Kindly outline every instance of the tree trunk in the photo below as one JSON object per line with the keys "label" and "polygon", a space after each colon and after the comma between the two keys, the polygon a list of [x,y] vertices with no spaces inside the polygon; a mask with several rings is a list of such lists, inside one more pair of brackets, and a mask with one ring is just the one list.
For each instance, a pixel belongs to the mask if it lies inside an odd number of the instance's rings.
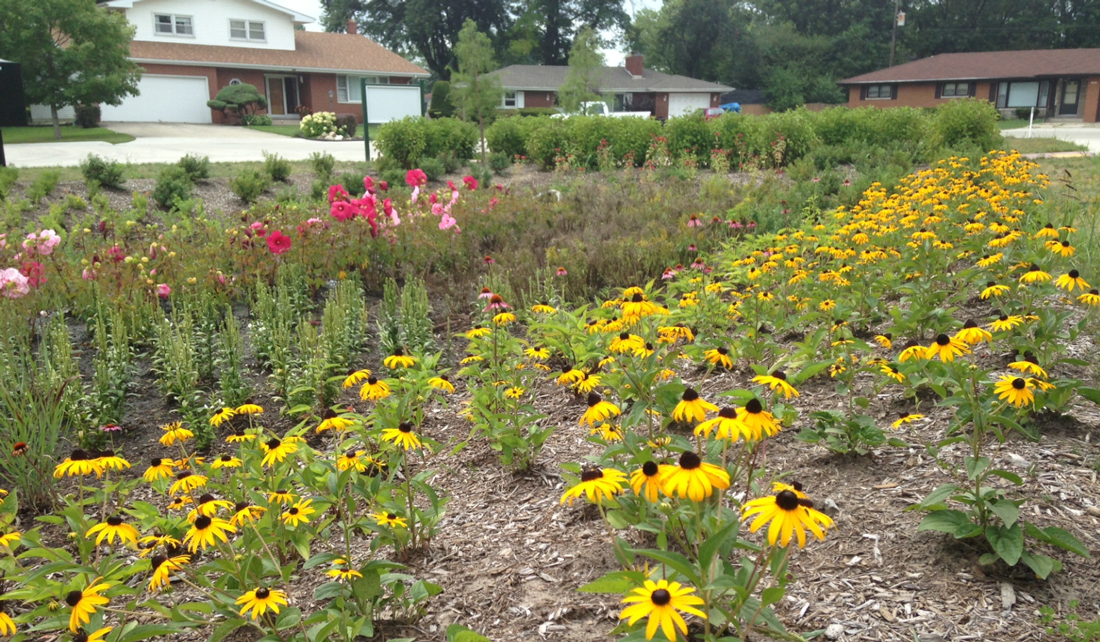
{"label": "tree trunk", "polygon": [[62,137],[60,127],[59,116],[58,112],[60,112],[55,104],[51,104],[51,111],[54,133],[54,138],[59,141]]}

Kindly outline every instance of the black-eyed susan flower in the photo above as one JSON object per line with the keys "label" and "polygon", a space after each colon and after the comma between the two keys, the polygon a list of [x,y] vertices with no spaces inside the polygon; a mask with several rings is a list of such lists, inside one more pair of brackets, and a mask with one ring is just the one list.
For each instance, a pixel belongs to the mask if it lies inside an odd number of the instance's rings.
{"label": "black-eyed susan flower", "polygon": [[333,408],[326,408],[322,415],[322,419],[316,429],[317,434],[331,430],[338,432],[342,432],[352,425],[352,421],[340,415]]}
{"label": "black-eyed susan flower", "polygon": [[752,378],[752,382],[769,387],[777,394],[781,394],[787,399],[793,396],[798,398],[799,392],[788,382],[786,373],[781,370],[776,370],[770,374],[758,375]]}
{"label": "black-eyed susan flower", "polygon": [[0,611],[0,636],[14,636],[17,632],[17,628],[14,621],[7,613]]}
{"label": "black-eyed susan flower", "polygon": [[235,456],[227,454],[223,454],[213,460],[211,464],[212,469],[216,469],[228,468],[226,469],[238,468],[242,466],[242,460]]}
{"label": "black-eyed susan flower", "polygon": [[170,492],[173,496],[191,492],[198,488],[205,486],[208,480],[205,476],[199,475],[185,470],[176,474],[176,480],[170,488]]}
{"label": "black-eyed susan flower", "polygon": [[384,527],[399,528],[407,528],[407,524],[406,519],[392,512],[378,512],[370,515],[371,518],[375,520],[376,523]]}
{"label": "black-eyed susan flower", "polygon": [[241,429],[239,429],[226,437],[226,442],[232,444],[248,442],[256,439],[257,435],[253,432],[248,432]]}
{"label": "black-eyed susan flower", "polygon": [[204,550],[210,546],[215,546],[217,540],[228,543],[226,532],[236,533],[236,528],[227,521],[216,517],[203,516],[197,517],[184,537],[183,543],[188,544],[189,550],[193,553],[201,547]]}
{"label": "black-eyed susan flower", "polygon": [[898,361],[903,363],[913,359],[925,360],[929,359],[928,352],[924,347],[913,341],[902,350],[898,357]]}
{"label": "black-eyed susan flower", "polygon": [[1051,238],[1055,239],[1059,238],[1059,231],[1050,223],[1048,223],[1034,235],[1034,238]]}
{"label": "black-eyed susan flower", "polygon": [[621,305],[624,317],[635,318],[639,319],[653,315],[659,311],[658,307],[647,299],[644,294],[639,288],[635,288],[635,291],[624,300]]}
{"label": "black-eyed susan flower", "polygon": [[907,424],[925,417],[923,414],[903,412],[899,414],[899,418],[891,424],[891,428],[896,429],[900,428],[902,425]]}
{"label": "black-eyed susan flower", "polygon": [[[672,440],[671,436],[665,435],[660,435],[646,441],[646,445],[653,450],[658,450],[666,448],[670,445]],[[647,410],[647,414],[653,411]]]}
{"label": "black-eyed susan flower", "polygon": [[579,420],[579,424],[587,424],[592,426],[599,422],[607,421],[611,417],[620,415],[621,411],[616,405],[603,399],[599,393],[592,392],[588,394],[587,400],[588,408]]}
{"label": "black-eyed susan flower", "polygon": [[130,468],[131,464],[123,458],[115,454],[113,450],[109,449],[90,453],[104,470],[122,470]]}
{"label": "black-eyed susan flower", "polygon": [[96,612],[96,608],[109,603],[109,598],[100,594],[110,588],[111,585],[102,582],[100,578],[96,578],[89,583],[88,587],[82,590],[73,590],[67,594],[64,601],[72,610],[70,615],[69,626],[70,632],[79,633],[83,625],[89,623],[92,615]]}
{"label": "black-eyed susan flower", "polygon": [[709,437],[713,431],[716,439],[727,441],[736,441],[742,438],[746,439],[753,439],[755,434],[737,419],[737,409],[727,407],[719,410],[717,417],[700,423],[695,429],[694,434]]}
{"label": "black-eyed susan flower", "polygon": [[397,347],[394,351],[392,355],[385,358],[383,362],[384,366],[392,370],[396,370],[400,368],[409,368],[415,365],[416,361],[415,357],[405,355],[401,347]]}
{"label": "black-eyed susan flower", "polygon": [[431,388],[436,389],[449,394],[453,394],[455,391],[455,387],[446,375],[441,375],[437,377],[433,377],[428,380],[428,383]]}
{"label": "black-eyed susan flower", "polygon": [[672,326],[668,326],[658,327],[659,342],[673,343],[679,339],[683,339],[689,342],[694,341],[694,334],[691,329],[681,324],[677,324]]}
{"label": "black-eyed susan flower", "polygon": [[361,382],[371,376],[371,371],[368,369],[361,369],[356,371],[352,371],[343,381],[342,386],[345,390],[353,387]]}
{"label": "black-eyed susan flower", "polygon": [[142,538],[138,541],[139,557],[143,558],[147,557],[149,553],[153,552],[157,547],[161,547],[167,550],[177,548],[180,544],[179,540],[170,535],[158,534],[154,534]]}
{"label": "black-eyed susan flower", "polygon": [[554,314],[557,310],[546,302],[544,301],[537,304],[532,307],[532,312],[543,314]]}
{"label": "black-eyed susan flower", "polygon": [[572,387],[579,394],[587,394],[593,391],[601,385],[602,379],[601,375],[597,374],[591,374],[585,373],[585,376],[580,380],[574,383]]}
{"label": "black-eyed susan flower", "polygon": [[338,558],[333,561],[333,568],[326,571],[326,575],[334,579],[350,582],[355,579],[364,577],[360,572],[350,567],[349,562],[343,558]]}
{"label": "black-eyed susan flower", "polygon": [[226,407],[223,407],[220,411],[214,414],[209,421],[210,425],[216,427],[221,426],[226,421],[237,415],[235,409]]}
{"label": "black-eyed susan flower", "polygon": [[358,449],[352,448],[339,456],[336,461],[337,469],[342,472],[353,468],[358,472],[365,472],[366,466],[361,457],[366,454],[366,451]]}
{"label": "black-eyed susan flower", "polygon": [[492,320],[495,325],[500,326],[504,326],[515,322],[517,319],[516,315],[510,312],[500,312],[494,316]]}
{"label": "black-eyed susan flower", "polygon": [[1009,403],[1018,408],[1025,405],[1031,405],[1034,401],[1034,397],[1033,388],[1036,386],[1028,379],[1007,375],[1002,377],[996,384],[994,390],[1000,399]]}
{"label": "black-eyed susan flower", "polygon": [[1067,258],[1074,256],[1076,249],[1070,244],[1068,240],[1057,241],[1056,239],[1045,242],[1044,247],[1055,255]]}
{"label": "black-eyed susan flower", "polygon": [[96,546],[100,545],[105,538],[108,544],[112,544],[116,538],[122,543],[129,543],[136,546],[139,533],[132,525],[126,523],[121,515],[113,515],[105,521],[90,528],[86,533],[86,537],[96,536]]}
{"label": "black-eyed susan flower", "polygon": [[611,353],[622,354],[631,352],[639,346],[644,346],[644,340],[639,336],[631,334],[627,332],[622,332],[613,339],[608,348]]}
{"label": "black-eyed susan flower", "polygon": [[173,469],[174,463],[171,459],[163,458],[154,458],[150,461],[150,465],[143,474],[143,479],[149,482],[153,482],[157,480],[171,478],[174,474]]}
{"label": "black-eyed susan flower", "polygon": [[780,427],[771,413],[764,409],[763,405],[758,399],[752,398],[744,406],[736,409],[737,420],[749,430],[749,438],[759,441],[764,435],[773,436],[779,431]]}
{"label": "black-eyed susan flower", "polygon": [[1066,274],[1060,276],[1055,280],[1054,284],[1058,287],[1068,292],[1073,292],[1076,287],[1083,291],[1090,289],[1089,284],[1081,277],[1078,270],[1072,269]]}
{"label": "black-eyed susan flower", "polygon": [[673,641],[678,639],[677,628],[687,640],[688,631],[686,622],[679,612],[691,614],[706,620],[708,616],[696,607],[705,604],[703,599],[693,594],[696,589],[663,579],[656,582],[646,579],[643,587],[633,589],[623,602],[630,605],[620,613],[619,619],[626,619],[628,626],[647,616],[646,639],[651,641],[659,628],[668,640]]}
{"label": "black-eyed susan flower", "polygon": [[1029,268],[1024,274],[1019,277],[1019,282],[1027,284],[1047,282],[1051,280],[1051,275],[1043,270],[1036,264],[1031,264]]}
{"label": "black-eyed susan flower", "polygon": [[268,494],[267,498],[269,503],[284,505],[292,503],[296,497],[291,491],[283,489],[278,489]]}
{"label": "black-eyed susan flower", "polygon": [[1023,324],[1025,319],[1019,315],[1001,315],[999,318],[990,323],[990,329],[995,332],[1009,331]]}
{"label": "black-eyed susan flower", "polygon": [[979,326],[972,320],[967,320],[962,329],[955,334],[954,339],[969,345],[975,345],[984,341],[988,342],[992,342],[992,334]]}
{"label": "black-eyed susan flower", "polygon": [[276,614],[280,613],[280,606],[288,606],[287,594],[280,590],[262,587],[249,591],[238,598],[235,603],[242,606],[239,613],[242,617],[250,611],[252,620],[256,620],[269,610]]}
{"label": "black-eyed susan flower", "polygon": [[85,451],[81,449],[75,449],[68,457],[56,466],[53,475],[56,479],[65,476],[84,476],[94,474],[98,477],[102,475],[103,468],[100,462]]}
{"label": "black-eyed susan flower", "polygon": [[547,348],[541,347],[529,347],[524,350],[524,355],[531,359],[539,361],[544,361],[550,358],[550,352]]}
{"label": "black-eyed susan flower", "polygon": [[286,460],[287,456],[298,451],[297,441],[290,439],[281,439],[274,437],[262,443],[261,447],[265,454],[261,462],[264,467],[273,466]]}
{"label": "black-eyed susan flower", "polygon": [[560,503],[571,505],[583,495],[587,497],[589,501],[601,505],[605,499],[611,501],[613,497],[623,491],[623,483],[626,479],[626,474],[621,471],[610,468],[586,468],[582,471],[580,482],[566,491],[561,498]]}
{"label": "black-eyed susan flower", "polygon": [[200,516],[214,517],[219,509],[230,509],[234,507],[234,503],[223,499],[217,499],[212,493],[205,493],[198,498],[195,506],[188,516],[188,521],[192,522]]}
{"label": "black-eyed susan flower", "polygon": [[709,363],[721,366],[727,369],[732,369],[733,365],[731,358],[728,356],[729,352],[727,348],[722,347],[706,350],[704,353],[704,359]]}
{"label": "black-eyed susan flower", "polygon": [[229,521],[231,525],[235,527],[253,523],[262,518],[267,509],[244,502],[237,502],[233,508],[233,514]]}
{"label": "black-eyed susan flower", "polygon": [[364,400],[377,401],[386,398],[391,394],[391,390],[389,386],[384,380],[380,380],[375,377],[369,377],[360,390],[360,398]]}
{"label": "black-eyed susan flower", "polygon": [[168,510],[172,511],[184,509],[188,504],[193,504],[193,499],[186,495],[181,495],[171,500],[167,506]]}
{"label": "black-eyed susan flower", "polygon": [[12,532],[0,536],[0,548],[6,548],[12,551],[21,539],[21,532]]}
{"label": "black-eyed susan flower", "polygon": [[632,490],[637,496],[642,497],[647,501],[651,503],[656,503],[659,498],[659,494],[662,471],[660,466],[652,460],[645,462],[642,467],[632,473],[630,479],[630,486]]}
{"label": "black-eyed susan flower", "polygon": [[1008,367],[1021,372],[1044,378],[1048,376],[1047,372],[1034,360],[1034,357],[1028,357],[1008,364]]}
{"label": "black-eyed susan flower", "polygon": [[400,446],[406,451],[415,448],[420,448],[422,445],[421,441],[413,431],[413,424],[406,422],[401,422],[397,428],[389,428],[382,431],[382,439]]}
{"label": "black-eyed susan flower", "polygon": [[885,334],[875,335],[872,339],[881,347],[887,349],[892,349],[892,335],[889,333],[883,333]]}
{"label": "black-eyed susan flower", "polygon": [[525,389],[519,386],[512,386],[505,390],[504,395],[507,398],[516,400],[521,399],[525,392]]}
{"label": "black-eyed susan flower", "polygon": [[181,555],[170,557],[158,554],[150,558],[151,568],[151,575],[148,587],[150,591],[158,591],[169,586],[171,573],[175,572],[182,571],[183,565],[189,563],[191,558],[187,555]]}
{"label": "black-eyed susan flower", "polygon": [[999,297],[1011,290],[1009,286],[990,281],[983,290],[980,295],[980,299],[985,300],[991,298]]}
{"label": "black-eyed susan flower", "polygon": [[813,509],[813,502],[803,497],[799,497],[793,490],[783,490],[775,494],[747,502],[742,509],[742,521],[756,516],[748,529],[755,534],[764,524],[770,523],[767,536],[769,544],[787,547],[793,536],[797,536],[799,547],[804,549],[807,529],[819,540],[823,540],[827,529],[833,526],[833,521],[826,515]]}
{"label": "black-eyed susan flower", "polygon": [[561,373],[557,378],[555,382],[559,385],[571,385],[584,379],[586,375],[584,371],[572,366],[562,366]]}
{"label": "black-eyed susan flower", "polygon": [[161,427],[164,432],[159,441],[165,447],[171,446],[178,442],[186,442],[195,436],[192,431],[183,427],[181,422],[173,422]]}
{"label": "black-eyed susan flower", "polygon": [[312,499],[302,499],[282,513],[282,520],[287,526],[296,527],[302,523],[310,523],[309,517],[316,513],[316,509],[311,507]]}
{"label": "black-eyed susan flower", "polygon": [[982,268],[986,268],[996,264],[996,263],[1000,262],[1003,257],[1003,253],[995,253],[997,254],[983,256],[977,263],[978,267]]}
{"label": "black-eyed susan flower", "polygon": [[238,406],[235,410],[238,415],[245,415],[262,414],[265,410],[257,404],[247,403]]}
{"label": "black-eyed susan flower", "polygon": [[483,327],[480,325],[475,325],[474,327],[464,333],[464,337],[471,340],[488,336],[493,332],[488,328]]}
{"label": "black-eyed susan flower", "polygon": [[722,490],[730,487],[730,478],[728,473],[720,467],[703,461],[695,452],[685,451],[681,456],[677,466],[668,466],[665,470],[661,480],[661,486],[662,492],[671,497],[687,498],[693,501],[702,501],[711,495],[715,488]]}
{"label": "black-eyed susan flower", "polygon": [[956,356],[970,353],[970,348],[960,340],[941,333],[930,346],[926,348],[926,358],[931,359],[938,356],[944,362],[948,362],[953,361]]}
{"label": "black-eyed susan flower", "polygon": [[622,441],[623,437],[622,429],[618,426],[611,423],[605,422],[590,428],[589,434],[596,436],[605,443],[610,444]]}
{"label": "black-eyed susan flower", "polygon": [[1094,307],[1100,306],[1100,290],[1093,289],[1078,296],[1077,299],[1080,303]]}
{"label": "black-eyed susan flower", "polygon": [[700,397],[697,391],[689,387],[683,392],[681,400],[674,409],[672,413],[672,418],[677,421],[685,422],[692,421],[696,423],[704,421],[708,411],[716,412],[720,409],[713,404],[707,402]]}
{"label": "black-eyed susan flower", "polygon": [[899,383],[903,383],[905,380],[905,375],[901,373],[898,369],[891,364],[887,363],[883,363],[879,369],[879,372]]}

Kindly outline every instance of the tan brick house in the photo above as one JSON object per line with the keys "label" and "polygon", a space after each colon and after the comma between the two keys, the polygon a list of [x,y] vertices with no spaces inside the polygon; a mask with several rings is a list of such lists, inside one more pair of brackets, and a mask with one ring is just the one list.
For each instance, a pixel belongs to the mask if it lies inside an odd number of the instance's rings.
{"label": "tan brick house", "polygon": [[842,80],[839,84],[849,90],[849,107],[890,107],[894,106],[933,107],[957,98],[971,97],[989,100],[1006,116],[1011,117],[1017,108],[1036,107],[1036,118],[1075,120],[1087,123],[1100,122],[1100,49],[1058,49],[941,54]]}

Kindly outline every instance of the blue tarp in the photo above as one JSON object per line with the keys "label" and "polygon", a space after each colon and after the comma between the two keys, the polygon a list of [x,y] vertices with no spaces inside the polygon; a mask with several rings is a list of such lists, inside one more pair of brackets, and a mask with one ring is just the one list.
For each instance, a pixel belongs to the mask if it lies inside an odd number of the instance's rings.
{"label": "blue tarp", "polygon": [[741,113],[741,108],[740,103],[734,102],[721,105],[720,104],[720,108],[728,112]]}

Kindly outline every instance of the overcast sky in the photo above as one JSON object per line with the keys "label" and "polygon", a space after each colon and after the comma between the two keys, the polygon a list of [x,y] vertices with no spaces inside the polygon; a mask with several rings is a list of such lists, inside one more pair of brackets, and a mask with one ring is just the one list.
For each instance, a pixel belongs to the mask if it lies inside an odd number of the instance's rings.
{"label": "overcast sky", "polygon": [[[315,18],[318,22],[305,26],[308,31],[321,31],[319,23],[322,13],[320,0],[272,0],[276,3]],[[624,0],[624,8],[632,17],[637,10],[645,8],[659,8],[664,0]],[[604,54],[608,65],[621,65],[625,57],[625,52],[613,50],[605,50]]]}

